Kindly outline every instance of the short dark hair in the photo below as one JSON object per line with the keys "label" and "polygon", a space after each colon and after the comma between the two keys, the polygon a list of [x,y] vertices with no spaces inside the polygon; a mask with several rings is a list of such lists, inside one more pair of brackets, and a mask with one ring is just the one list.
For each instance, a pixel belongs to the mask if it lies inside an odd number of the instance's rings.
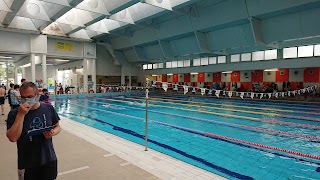
{"label": "short dark hair", "polygon": [[13,83],[10,83],[10,86],[11,88],[15,86],[14,85]]}
{"label": "short dark hair", "polygon": [[23,78],[22,77],[21,82],[26,81],[26,80],[27,79]]}
{"label": "short dark hair", "polygon": [[48,89],[44,88],[43,90],[42,88],[42,92],[48,92]]}
{"label": "short dark hair", "polygon": [[20,87],[18,84],[15,84],[14,87],[14,89],[16,89]]}
{"label": "short dark hair", "polygon": [[20,91],[22,91],[30,87],[34,89],[35,93],[35,95],[38,91],[37,85],[35,83],[31,82],[26,82],[22,84],[20,88]]}

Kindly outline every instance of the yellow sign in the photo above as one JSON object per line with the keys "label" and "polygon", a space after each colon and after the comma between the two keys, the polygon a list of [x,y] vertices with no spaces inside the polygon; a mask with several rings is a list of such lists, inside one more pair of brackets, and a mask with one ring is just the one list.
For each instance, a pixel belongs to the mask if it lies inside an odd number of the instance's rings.
{"label": "yellow sign", "polygon": [[74,44],[72,42],[68,42],[56,41],[56,48],[57,50],[68,51],[73,51],[74,49]]}

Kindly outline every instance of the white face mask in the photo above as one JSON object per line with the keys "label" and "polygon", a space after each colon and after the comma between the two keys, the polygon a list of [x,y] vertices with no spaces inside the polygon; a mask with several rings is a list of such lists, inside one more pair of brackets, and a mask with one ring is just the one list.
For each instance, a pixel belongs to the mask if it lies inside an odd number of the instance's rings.
{"label": "white face mask", "polygon": [[32,98],[21,98],[21,104],[25,103],[26,102],[32,106],[37,102],[39,101],[39,95],[38,97]]}

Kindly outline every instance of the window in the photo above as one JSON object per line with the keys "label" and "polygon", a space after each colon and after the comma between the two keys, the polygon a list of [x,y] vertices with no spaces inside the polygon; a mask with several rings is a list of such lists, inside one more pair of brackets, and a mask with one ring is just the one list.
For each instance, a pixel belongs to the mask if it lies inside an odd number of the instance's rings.
{"label": "window", "polygon": [[255,51],[257,52],[253,52],[252,55],[252,61],[257,61],[264,60],[264,51]]}
{"label": "window", "polygon": [[184,60],[183,63],[184,63],[184,67],[190,67],[190,60]]}
{"label": "window", "polygon": [[148,65],[146,64],[143,65],[143,70],[148,69]]}
{"label": "window", "polygon": [[214,57],[209,57],[209,64],[216,64],[216,59],[218,58]]}
{"label": "window", "polygon": [[201,58],[201,65],[203,66],[204,65],[208,65],[208,57],[204,57],[206,58]]}
{"label": "window", "polygon": [[172,61],[172,68],[177,68],[177,61]]}
{"label": "window", "polygon": [[159,64],[153,64],[153,69],[157,69],[157,65]]}
{"label": "window", "polygon": [[266,50],[265,53],[265,58],[263,59],[268,60],[277,59],[277,49],[272,49],[274,50]]}
{"label": "window", "polygon": [[251,53],[243,53],[245,54],[241,54],[241,61],[251,61]]}
{"label": "window", "polygon": [[231,62],[239,62],[240,60],[240,54],[233,54],[235,55],[231,55]]}
{"label": "window", "polygon": [[298,47],[298,57],[312,57],[313,55],[313,49],[314,51],[313,47],[314,49],[313,45],[309,45],[311,46],[302,46]]}
{"label": "window", "polygon": [[200,63],[200,59],[193,59],[193,66],[200,66],[201,64]]}
{"label": "window", "polygon": [[284,48],[283,51],[283,56],[284,60],[286,58],[297,58],[297,47],[293,47],[289,48]]}
{"label": "window", "polygon": [[314,47],[314,56],[320,56],[320,44],[316,45]]}
{"label": "window", "polygon": [[178,61],[178,67],[183,67],[184,65],[184,61],[182,60],[183,61]]}
{"label": "window", "polygon": [[164,63],[158,63],[158,68],[160,68],[158,69],[163,68]]}
{"label": "window", "polygon": [[219,65],[221,63],[226,63],[226,56],[218,56],[218,61]]}
{"label": "window", "polygon": [[152,64],[148,64],[148,69],[152,69]]}
{"label": "window", "polygon": [[166,62],[166,68],[171,68],[172,66],[171,62]]}

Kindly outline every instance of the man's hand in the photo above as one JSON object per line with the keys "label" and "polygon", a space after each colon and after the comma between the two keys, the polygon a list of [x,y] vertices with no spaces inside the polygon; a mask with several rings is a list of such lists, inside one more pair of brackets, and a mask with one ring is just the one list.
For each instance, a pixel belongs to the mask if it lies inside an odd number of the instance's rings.
{"label": "man's hand", "polygon": [[31,107],[32,106],[28,103],[26,102],[24,103],[19,106],[18,113],[23,114],[24,115],[28,113]]}
{"label": "man's hand", "polygon": [[43,132],[43,135],[46,136],[44,137],[48,139],[53,137],[51,136],[54,136],[54,130],[52,129],[51,131],[47,131]]}

